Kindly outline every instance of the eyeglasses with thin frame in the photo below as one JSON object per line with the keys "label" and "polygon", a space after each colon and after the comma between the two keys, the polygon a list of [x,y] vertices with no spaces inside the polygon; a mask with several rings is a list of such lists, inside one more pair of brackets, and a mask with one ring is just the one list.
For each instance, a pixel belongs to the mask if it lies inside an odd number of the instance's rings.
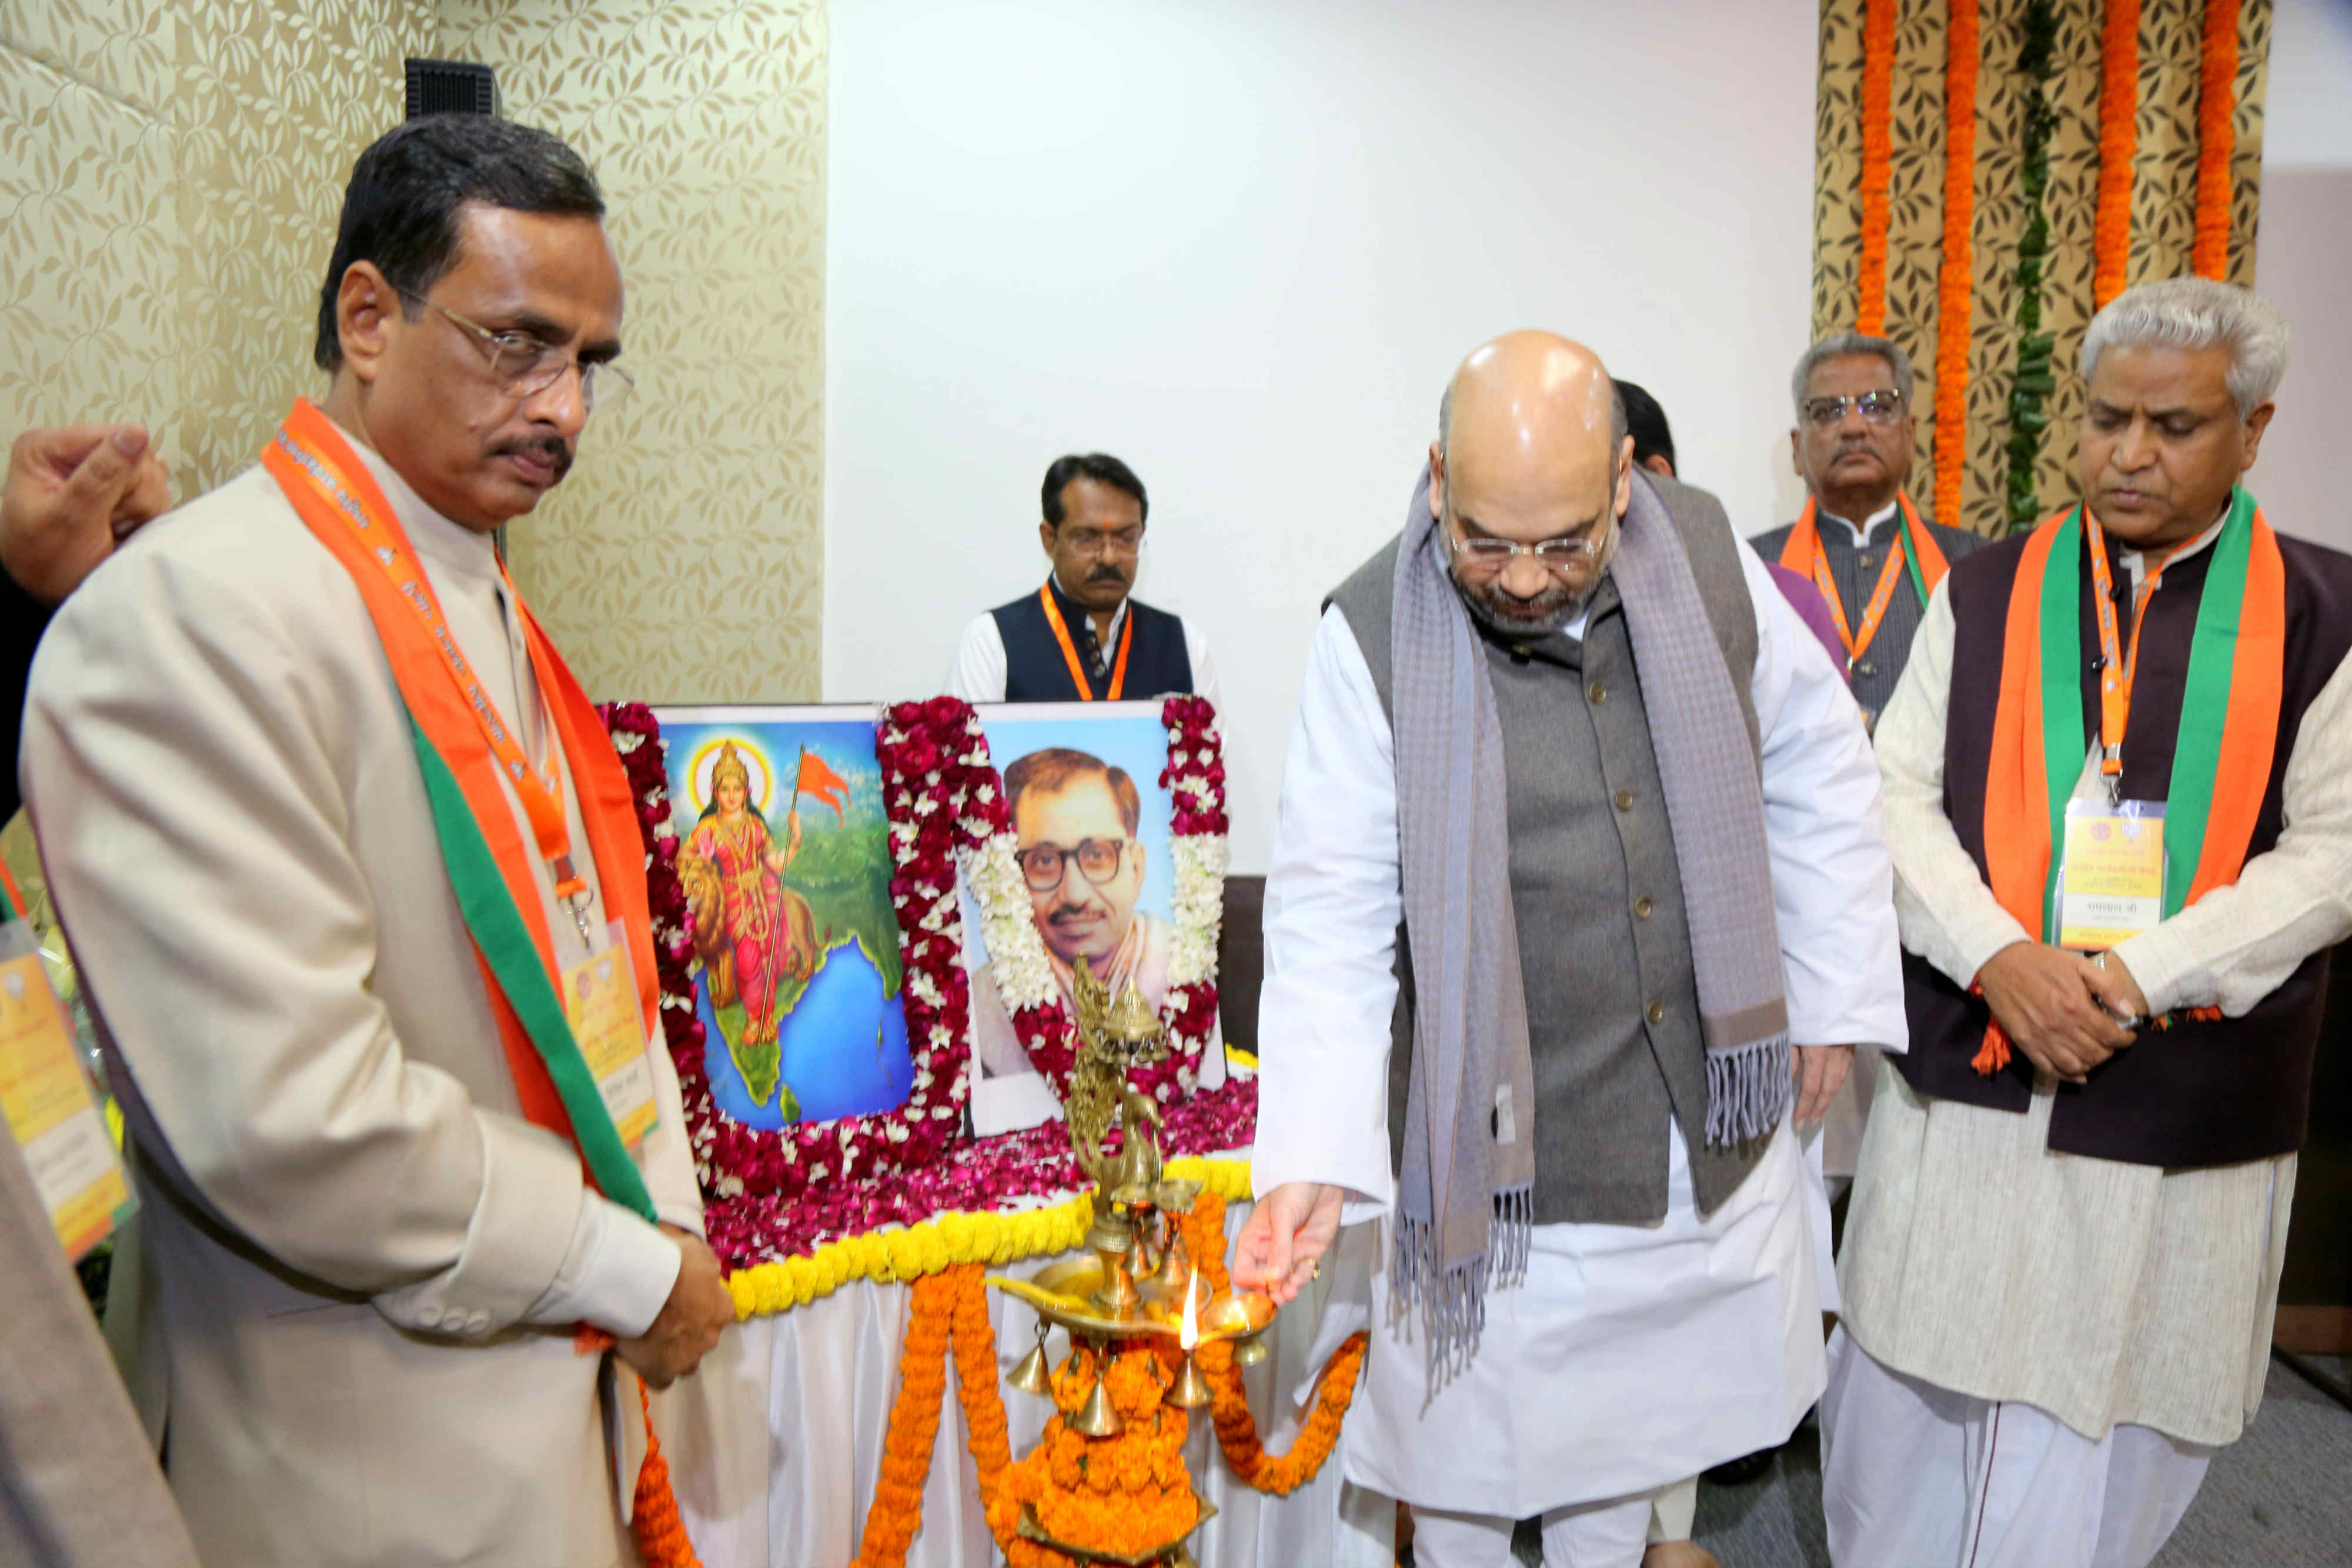
{"label": "eyeglasses with thin frame", "polygon": [[1558,574],[1597,560],[1604,545],[1609,520],[1605,518],[1581,533],[1525,544],[1487,536],[1470,537],[1448,529],[1446,538],[1449,547],[1460,559],[1485,570],[1499,571],[1523,552],[1532,557],[1538,565]]}
{"label": "eyeglasses with thin frame", "polygon": [[1129,840],[1087,838],[1070,850],[1046,843],[1021,849],[1015,855],[1027,885],[1033,893],[1050,893],[1063,884],[1068,862],[1075,862],[1087,883],[1098,886],[1107,883],[1118,873]]}
{"label": "eyeglasses with thin frame", "polygon": [[1827,429],[1842,423],[1849,408],[1858,409],[1867,423],[1882,426],[1893,423],[1903,413],[1904,403],[1900,393],[1891,390],[1876,390],[1855,395],[1827,395],[1808,399],[1803,405],[1803,413],[1809,423],[1817,428]]}
{"label": "eyeglasses with thin frame", "polygon": [[1065,538],[1070,546],[1081,554],[1127,556],[1139,553],[1144,539],[1144,526],[1139,524],[1117,530],[1072,529]]}
{"label": "eyeglasses with thin frame", "polygon": [[568,369],[578,368],[583,406],[591,411],[601,405],[608,409],[622,402],[635,384],[629,373],[614,363],[582,361],[570,350],[542,340],[526,332],[494,330],[408,289],[397,288],[403,298],[435,311],[474,340],[487,353],[492,376],[509,395],[520,400],[534,396],[554,383]]}

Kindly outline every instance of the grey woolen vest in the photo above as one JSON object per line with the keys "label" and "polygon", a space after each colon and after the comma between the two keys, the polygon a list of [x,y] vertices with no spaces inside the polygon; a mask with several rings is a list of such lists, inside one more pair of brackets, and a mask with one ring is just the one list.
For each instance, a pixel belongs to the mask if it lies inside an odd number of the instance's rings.
{"label": "grey woolen vest", "polygon": [[[1626,622],[1613,580],[1605,577],[1594,594],[1582,642],[1559,632],[1513,640],[1480,625],[1504,740],[1512,894],[1520,944],[1537,1095],[1535,1222],[1648,1224],[1664,1217],[1668,1199],[1668,1117],[1673,1116],[1690,1152],[1698,1209],[1710,1213],[1734,1192],[1762,1155],[1762,1142],[1728,1149],[1706,1148],[1706,1071],[1682,883]],[[1637,472],[1635,483],[1651,483],[1678,529],[1756,748],[1759,733],[1749,692],[1759,635],[1735,534],[1711,494]],[[1397,540],[1392,539],[1330,596],[1359,643],[1386,712],[1393,718],[1391,620]],[[1407,941],[1400,931],[1397,963],[1401,985],[1390,1061],[1389,1113],[1392,1166],[1401,1160],[1412,1069],[1413,991]]]}

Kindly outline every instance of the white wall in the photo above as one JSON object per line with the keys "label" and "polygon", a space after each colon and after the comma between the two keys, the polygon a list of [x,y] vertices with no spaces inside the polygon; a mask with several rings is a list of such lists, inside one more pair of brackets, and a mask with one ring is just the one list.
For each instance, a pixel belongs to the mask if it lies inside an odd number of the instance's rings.
{"label": "white wall", "polygon": [[2345,257],[2352,253],[2352,0],[2276,0],[2266,99],[2262,208],[2257,244],[2257,287],[2285,312],[2292,333],[2291,364],[2278,397],[2278,410],[2248,482],[2275,527],[2340,549],[2352,549],[2352,463],[2346,460],[2345,420],[2352,406],[2352,292],[2345,285]]}
{"label": "white wall", "polygon": [[1743,532],[1793,516],[1798,491],[1786,471],[1786,373],[1808,339],[1816,11],[1813,0],[1371,5],[1361,0],[835,0],[832,11],[824,695],[837,701],[932,693],[965,620],[1043,580],[1034,530],[1042,471],[1062,451],[1108,449],[1131,463],[1152,492],[1150,538],[1139,593],[1202,624],[1227,693],[1238,872],[1265,869],[1295,696],[1320,598],[1401,524],[1445,379],[1471,345],[1502,329],[1537,324],[1580,335],[1669,409],[1685,476],[1720,493]]}

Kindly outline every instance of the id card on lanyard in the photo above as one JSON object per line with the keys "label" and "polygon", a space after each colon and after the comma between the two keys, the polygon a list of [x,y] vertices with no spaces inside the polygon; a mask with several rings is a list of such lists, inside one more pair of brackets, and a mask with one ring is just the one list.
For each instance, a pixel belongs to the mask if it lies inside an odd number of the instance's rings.
{"label": "id card on lanyard", "polygon": [[653,1081],[625,925],[614,921],[589,940],[589,956],[562,971],[562,991],[567,1018],[607,1111],[625,1145],[635,1151],[657,1119]]}
{"label": "id card on lanyard", "polygon": [[2163,917],[2168,863],[2164,840],[2165,803],[2121,797],[2122,758],[2146,612],[2168,566],[2187,546],[2176,546],[2143,580],[2134,593],[2130,638],[2126,646],[2119,629],[2104,531],[2085,508],[2084,518],[2101,658],[2098,761],[2105,798],[2075,798],[2066,806],[2059,884],[2059,946],[2103,951],[2158,925]]}
{"label": "id card on lanyard", "polygon": [[2059,946],[2088,951],[2108,949],[2158,925],[2162,919],[2167,859],[2164,839],[2165,806],[2160,802],[2077,798],[2067,804],[2060,881]]}
{"label": "id card on lanyard", "polygon": [[70,1023],[42,967],[42,956],[28,925],[19,918],[0,925],[0,1106],[68,1259],[78,1261],[129,1216],[134,1203],[105,1120],[77,1054]]}

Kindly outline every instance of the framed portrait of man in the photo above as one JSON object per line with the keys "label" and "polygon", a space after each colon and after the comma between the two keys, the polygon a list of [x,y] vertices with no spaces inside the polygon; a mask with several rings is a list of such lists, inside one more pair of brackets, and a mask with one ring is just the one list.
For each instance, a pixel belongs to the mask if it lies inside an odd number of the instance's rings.
{"label": "framed portrait of man", "polygon": [[[1131,983],[1156,1012],[1166,1003],[1175,945],[1175,868],[1171,852],[1171,800],[1159,781],[1167,763],[1168,741],[1158,702],[981,705],[977,710],[1003,789],[1029,913],[1066,1016],[1073,1016],[1072,988],[1081,960],[1117,995]],[[970,974],[973,1132],[982,1137],[1058,1118],[1061,1103],[1029,1058],[996,982],[979,908],[968,885],[962,893],[966,963]],[[1203,1058],[1202,1088],[1223,1082],[1221,1040]]]}
{"label": "framed portrait of man", "polygon": [[869,706],[682,706],[654,709],[666,744],[680,884],[691,914],[697,1012],[705,1029],[704,1064],[716,1108],[743,1126],[765,1129],[891,1111],[907,1102],[915,1079],[900,994],[904,972],[889,883],[893,865]]}

